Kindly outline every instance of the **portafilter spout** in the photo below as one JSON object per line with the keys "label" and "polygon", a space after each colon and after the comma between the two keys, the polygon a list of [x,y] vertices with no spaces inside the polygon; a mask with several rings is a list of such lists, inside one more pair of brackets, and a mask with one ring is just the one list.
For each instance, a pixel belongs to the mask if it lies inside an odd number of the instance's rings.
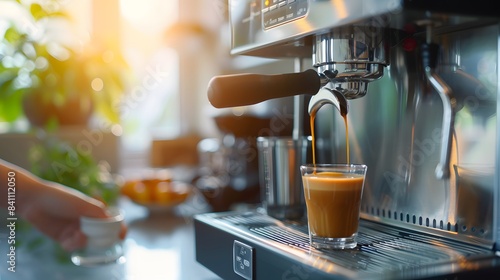
{"label": "portafilter spout", "polygon": [[340,91],[333,89],[328,88],[323,86],[318,93],[311,98],[309,103],[308,110],[309,115],[314,116],[321,107],[326,104],[331,104],[337,108],[342,116],[346,116],[348,112],[348,103],[346,98]]}

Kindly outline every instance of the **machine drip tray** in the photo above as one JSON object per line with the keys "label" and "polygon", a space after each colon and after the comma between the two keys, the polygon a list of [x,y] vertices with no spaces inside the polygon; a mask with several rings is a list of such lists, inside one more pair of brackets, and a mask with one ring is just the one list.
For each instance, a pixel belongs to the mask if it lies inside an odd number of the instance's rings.
{"label": "machine drip tray", "polygon": [[[306,224],[280,221],[259,212],[225,212],[203,214],[195,216],[196,254],[197,261],[225,279],[460,279],[484,277],[500,273],[500,258],[491,250],[457,241],[390,226],[362,219],[360,223],[357,248],[350,250],[320,250],[310,247]],[[240,247],[244,248],[243,256],[238,255]],[[245,271],[239,274],[238,270]]]}

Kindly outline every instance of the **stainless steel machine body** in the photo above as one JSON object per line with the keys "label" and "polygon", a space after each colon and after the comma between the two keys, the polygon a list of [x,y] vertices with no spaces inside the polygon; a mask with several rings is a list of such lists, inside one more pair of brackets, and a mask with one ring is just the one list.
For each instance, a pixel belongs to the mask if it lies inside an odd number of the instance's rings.
{"label": "stainless steel machine body", "polygon": [[[349,132],[350,162],[367,164],[368,170],[362,204],[362,219],[361,236],[374,234],[371,241],[361,245],[360,251],[372,251],[368,262],[373,266],[380,261],[381,279],[384,274],[384,254],[389,262],[398,259],[429,258],[425,265],[425,273],[403,273],[409,266],[396,264],[385,272],[392,271],[395,278],[429,278],[459,271],[474,271],[486,267],[498,267],[498,258],[494,256],[500,249],[500,136],[498,111],[500,107],[499,65],[500,14],[488,8],[489,1],[447,1],[373,0],[358,1],[348,0],[315,1],[309,0],[235,0],[229,2],[232,37],[232,54],[277,58],[312,58],[312,67],[328,79],[324,84],[342,93],[348,100],[349,110],[347,115]],[[344,121],[337,110],[324,106],[318,112],[316,126],[318,145],[317,162],[346,162],[345,128]],[[346,258],[358,264],[363,262],[358,254],[313,252],[306,244],[308,254],[290,252],[289,248],[278,254],[318,270],[327,275],[342,278],[360,277],[367,269],[344,262]],[[276,233],[255,234],[255,228],[268,222],[226,222],[230,215],[200,216],[199,221],[214,219],[225,230],[246,239],[255,246],[275,239]],[[274,222],[282,232],[297,236],[284,243],[289,247],[300,247],[298,239],[306,232],[295,228],[293,223]],[[402,236],[421,234],[428,241],[418,244],[420,237],[395,245],[392,238],[385,242],[383,237],[393,231]],[[466,254],[458,253],[462,248],[476,248],[486,260],[486,265],[475,262]],[[441,267],[428,269],[434,257],[426,254],[433,250],[450,253],[444,262],[435,258]],[[391,248],[384,251],[373,247],[375,238],[377,244]],[[204,247],[200,240],[197,246]],[[340,254],[349,255],[337,258]]]}

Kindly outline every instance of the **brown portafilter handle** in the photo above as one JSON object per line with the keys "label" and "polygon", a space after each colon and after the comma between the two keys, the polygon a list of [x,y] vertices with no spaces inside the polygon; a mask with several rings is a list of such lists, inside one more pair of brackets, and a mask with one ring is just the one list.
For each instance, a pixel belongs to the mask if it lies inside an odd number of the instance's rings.
{"label": "brown portafilter handle", "polygon": [[321,86],[320,76],[315,70],[310,69],[303,72],[271,75],[249,74],[239,74],[220,76],[216,76],[210,80],[208,88],[208,98],[211,104],[217,108],[224,108],[242,106],[256,104],[267,100],[304,94],[308,94],[312,95],[317,93]]}

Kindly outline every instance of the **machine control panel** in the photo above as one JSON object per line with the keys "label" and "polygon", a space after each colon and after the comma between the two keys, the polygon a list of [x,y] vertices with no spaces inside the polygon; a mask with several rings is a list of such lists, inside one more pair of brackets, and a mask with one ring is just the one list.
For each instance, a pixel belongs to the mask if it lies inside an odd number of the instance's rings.
{"label": "machine control panel", "polygon": [[234,239],[233,248],[233,268],[234,272],[244,278],[249,280],[253,279],[253,249],[252,247]]}
{"label": "machine control panel", "polygon": [[269,29],[282,24],[304,17],[307,13],[308,9],[308,4],[309,0],[262,0],[262,10],[261,10],[264,29]]}

